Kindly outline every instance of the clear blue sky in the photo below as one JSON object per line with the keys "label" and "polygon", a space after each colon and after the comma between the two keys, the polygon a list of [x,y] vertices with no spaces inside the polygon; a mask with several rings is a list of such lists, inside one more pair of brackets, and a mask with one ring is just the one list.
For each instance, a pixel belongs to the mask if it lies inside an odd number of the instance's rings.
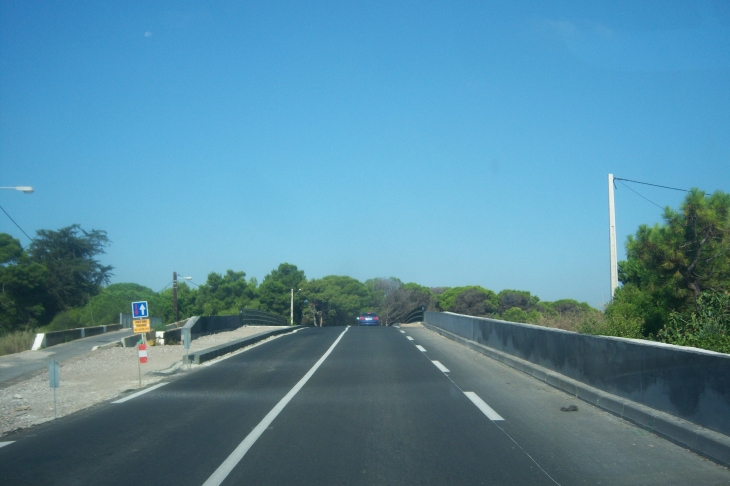
{"label": "clear blue sky", "polygon": [[[137,282],[159,291],[177,270],[202,283],[210,271],[242,270],[260,280],[281,262],[295,263],[311,278],[340,273],[360,279],[392,276],[430,286],[480,285],[498,291],[507,287],[528,290],[546,300],[573,298],[598,306],[609,298],[607,174],[677,187],[730,191],[730,3],[726,1],[585,2],[537,1],[465,2],[53,2],[4,0],[0,5],[0,186],[33,185],[34,195],[0,190],[0,203],[28,233],[72,225],[106,230],[113,243],[102,261],[115,266],[113,282]],[[619,246],[640,224],[661,221],[661,210],[619,185],[616,193]],[[632,187],[661,206],[678,206],[683,194],[641,186]],[[5,215],[0,213],[0,230],[29,243]]]}

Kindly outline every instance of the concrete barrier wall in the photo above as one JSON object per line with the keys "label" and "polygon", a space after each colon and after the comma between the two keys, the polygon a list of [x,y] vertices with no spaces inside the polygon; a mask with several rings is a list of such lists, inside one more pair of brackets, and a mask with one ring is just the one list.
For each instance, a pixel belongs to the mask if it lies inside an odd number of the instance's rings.
{"label": "concrete barrier wall", "polygon": [[588,335],[531,325],[447,313],[425,312],[424,322],[488,347],[522,359],[604,391],[673,415],[726,435],[730,435],[730,355],[640,340]]}
{"label": "concrete barrier wall", "polygon": [[97,326],[50,332],[37,334],[33,345],[31,349],[35,350],[64,343],[83,338],[119,330],[121,329],[121,325],[116,324],[112,325]]}

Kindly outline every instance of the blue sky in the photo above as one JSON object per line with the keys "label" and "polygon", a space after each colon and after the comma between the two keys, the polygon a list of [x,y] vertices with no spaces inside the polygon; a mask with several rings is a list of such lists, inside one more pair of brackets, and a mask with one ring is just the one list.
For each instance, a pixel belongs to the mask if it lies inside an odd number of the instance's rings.
{"label": "blue sky", "polygon": [[[102,261],[115,266],[113,282],[137,282],[159,291],[177,270],[202,283],[210,271],[242,270],[260,280],[281,262],[295,263],[311,278],[340,273],[360,279],[392,276],[430,286],[481,285],[496,291],[506,288],[526,289],[546,300],[573,298],[599,306],[609,296],[607,174],[676,187],[730,191],[730,3],[724,1],[640,2],[631,1],[375,2],[30,2],[6,0],[0,3],[0,186],[33,185],[34,195],[0,190],[0,204],[29,233],[79,223],[84,229],[104,229],[113,242]],[[619,246],[640,224],[661,221],[661,210],[619,184],[616,197]],[[634,184],[634,189],[661,206],[678,206],[683,194]],[[0,230],[29,243],[9,219],[0,213]]]}

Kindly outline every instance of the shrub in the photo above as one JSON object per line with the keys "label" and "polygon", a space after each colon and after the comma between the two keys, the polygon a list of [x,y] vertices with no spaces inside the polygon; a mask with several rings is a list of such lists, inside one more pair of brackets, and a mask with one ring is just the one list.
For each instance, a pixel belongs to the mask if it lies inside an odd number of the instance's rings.
{"label": "shrub", "polygon": [[522,309],[518,307],[513,307],[503,312],[501,318],[504,320],[512,322],[524,323],[528,322],[528,314]]}
{"label": "shrub", "polygon": [[698,297],[694,311],[684,313],[672,312],[669,318],[669,323],[657,333],[657,339],[666,343],[696,347],[730,354],[730,294],[719,292],[705,291]]}

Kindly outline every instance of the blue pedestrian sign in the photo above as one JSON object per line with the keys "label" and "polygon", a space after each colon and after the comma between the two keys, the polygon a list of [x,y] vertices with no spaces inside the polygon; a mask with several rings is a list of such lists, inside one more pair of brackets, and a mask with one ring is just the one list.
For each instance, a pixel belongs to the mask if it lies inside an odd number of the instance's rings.
{"label": "blue pedestrian sign", "polygon": [[140,302],[132,302],[132,314],[134,319],[143,318],[149,318],[148,311],[148,306],[147,301],[142,301]]}

